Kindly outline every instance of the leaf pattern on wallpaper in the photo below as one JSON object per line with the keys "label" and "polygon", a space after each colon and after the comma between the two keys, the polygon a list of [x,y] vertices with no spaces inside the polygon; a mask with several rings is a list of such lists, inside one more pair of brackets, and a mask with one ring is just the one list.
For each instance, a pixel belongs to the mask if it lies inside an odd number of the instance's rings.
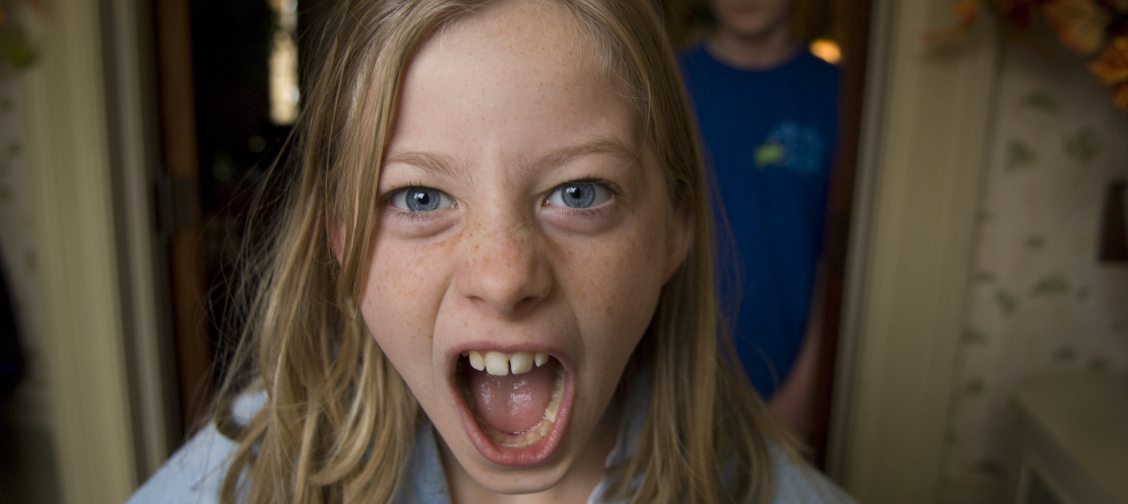
{"label": "leaf pattern on wallpaper", "polygon": [[1068,137],[1064,141],[1064,149],[1066,154],[1071,158],[1083,164],[1087,165],[1093,162],[1100,153],[1102,148],[1100,140],[1098,135],[1093,128],[1087,127]]}
{"label": "leaf pattern on wallpaper", "polygon": [[985,387],[983,380],[979,378],[976,378],[969,382],[964,386],[963,390],[966,395],[973,396],[979,396],[983,394]]}
{"label": "leaf pattern on wallpaper", "polygon": [[1021,103],[1027,107],[1051,114],[1056,114],[1060,109],[1060,104],[1058,99],[1044,90],[1037,90],[1024,97]]}
{"label": "leaf pattern on wallpaper", "polygon": [[1006,159],[1004,167],[1004,171],[1011,172],[1025,168],[1031,167],[1037,160],[1037,154],[1032,148],[1021,140],[1015,139],[1008,144],[1006,152]]}
{"label": "leaf pattern on wallpaper", "polygon": [[983,460],[975,464],[974,467],[975,471],[985,476],[1000,477],[1004,475],[1004,469],[998,462],[989,459],[987,460]]}
{"label": "leaf pattern on wallpaper", "polygon": [[1102,355],[1098,355],[1091,358],[1086,366],[1089,371],[1101,373],[1109,371],[1112,366],[1112,361],[1109,357]]}
{"label": "leaf pattern on wallpaper", "polygon": [[969,328],[964,333],[961,340],[964,344],[983,344],[987,342],[988,338],[986,334],[978,330]]}
{"label": "leaf pattern on wallpaper", "polygon": [[1078,360],[1078,353],[1077,349],[1070,345],[1063,345],[1053,352],[1052,358],[1055,363],[1060,364],[1072,364]]}
{"label": "leaf pattern on wallpaper", "polygon": [[958,335],[962,365],[953,382],[954,399],[948,427],[955,442],[947,446],[943,479],[948,483],[982,482],[1017,470],[1020,463],[1004,447],[1013,385],[1020,376],[1058,371],[1128,373],[1128,288],[1128,270],[1101,265],[1089,250],[1098,244],[1100,196],[1110,178],[1128,178],[1128,118],[1109,106],[1103,93],[1093,93],[1091,78],[1080,66],[1054,63],[1026,48],[1009,42],[1004,48],[989,160],[977,207],[977,242],[969,269],[968,308]]}
{"label": "leaf pattern on wallpaper", "polygon": [[946,430],[945,435],[944,441],[947,446],[953,446],[957,444],[959,439],[957,432],[953,429],[950,428]]}
{"label": "leaf pattern on wallpaper", "polygon": [[972,282],[977,283],[990,284],[994,282],[996,278],[995,272],[984,270],[982,270],[975,273],[972,277]]}
{"label": "leaf pattern on wallpaper", "polygon": [[994,294],[994,299],[999,308],[1000,312],[1004,315],[1011,315],[1017,310],[1018,304],[1018,298],[1014,295],[1004,290],[999,290]]}
{"label": "leaf pattern on wallpaper", "polygon": [[1037,281],[1031,289],[1031,296],[1056,295],[1063,295],[1068,293],[1070,285],[1066,279],[1061,274],[1052,274],[1043,277]]}

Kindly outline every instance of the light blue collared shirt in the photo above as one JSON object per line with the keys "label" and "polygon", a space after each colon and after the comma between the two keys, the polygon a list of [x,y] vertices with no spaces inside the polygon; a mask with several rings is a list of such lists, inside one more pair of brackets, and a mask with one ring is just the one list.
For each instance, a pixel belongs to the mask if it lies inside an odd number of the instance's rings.
{"label": "light blue collared shirt", "polygon": [[[212,423],[191,439],[131,497],[127,504],[157,503],[180,504],[218,504],[219,491],[237,444],[219,433]],[[811,466],[788,455],[782,449],[772,448],[772,455],[776,488],[772,504],[857,504],[851,498]],[[433,504],[451,504],[451,497],[441,462],[435,433],[428,421],[416,434],[413,456],[405,475],[405,486],[395,500],[400,503]],[[610,467],[623,461],[633,453],[638,443],[647,408],[649,385],[648,375],[644,372],[635,383],[625,402],[618,440],[605,462]],[[241,396],[232,409],[236,420],[246,422],[265,404],[266,393]],[[588,504],[604,504],[603,498],[613,481],[605,477],[595,488],[588,500]]]}

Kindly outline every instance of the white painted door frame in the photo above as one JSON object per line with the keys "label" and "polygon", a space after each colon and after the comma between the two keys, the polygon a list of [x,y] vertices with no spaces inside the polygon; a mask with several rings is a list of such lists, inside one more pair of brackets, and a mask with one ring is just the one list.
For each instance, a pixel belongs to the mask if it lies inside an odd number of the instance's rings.
{"label": "white painted door frame", "polygon": [[845,384],[835,402],[829,472],[861,502],[869,504],[933,503],[937,497],[958,343],[962,328],[977,199],[981,183],[997,78],[998,39],[985,19],[961,40],[944,47],[927,47],[923,39],[928,32],[955,25],[951,0],[874,0],[862,146],[860,155],[843,322],[839,382]]}
{"label": "white painted door frame", "polygon": [[155,157],[146,120],[141,22],[136,0],[60,0],[40,9],[22,11],[31,40],[38,50],[38,60],[24,77],[25,121],[32,186],[42,296],[38,315],[44,329],[44,359],[59,481],[64,502],[123,502],[141,480],[167,457],[167,399],[164,393],[156,291],[154,284],[151,199],[147,173]]}

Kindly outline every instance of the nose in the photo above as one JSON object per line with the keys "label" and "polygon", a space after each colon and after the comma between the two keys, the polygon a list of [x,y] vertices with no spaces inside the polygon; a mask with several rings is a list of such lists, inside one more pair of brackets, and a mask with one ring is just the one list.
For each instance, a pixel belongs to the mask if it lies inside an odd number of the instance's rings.
{"label": "nose", "polygon": [[546,242],[533,225],[521,222],[493,219],[467,230],[461,243],[462,265],[456,277],[456,287],[461,295],[479,308],[491,312],[491,316],[520,317],[548,296],[552,289],[553,282],[551,268],[546,255]]}

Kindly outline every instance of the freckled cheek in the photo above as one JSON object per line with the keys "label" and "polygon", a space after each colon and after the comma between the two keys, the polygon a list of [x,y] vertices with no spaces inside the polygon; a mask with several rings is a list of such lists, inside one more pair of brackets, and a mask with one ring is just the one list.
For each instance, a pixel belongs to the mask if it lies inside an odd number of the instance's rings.
{"label": "freckled cheek", "polygon": [[580,298],[586,301],[585,311],[600,319],[600,323],[626,328],[648,323],[652,315],[650,311],[661,287],[663,271],[659,240],[642,233],[625,235],[618,240],[572,254],[573,265],[584,270],[574,270],[573,278],[583,278],[579,286]]}
{"label": "freckled cheek", "polygon": [[[378,245],[370,261],[371,267],[364,295],[362,308],[367,325],[383,349],[391,355],[403,351],[405,346],[425,345],[429,347],[437,309],[443,294],[441,269],[437,255],[418,248],[389,245],[382,246]],[[411,360],[417,360],[421,363],[430,361],[429,352],[414,352]]]}
{"label": "freckled cheek", "polygon": [[375,251],[370,261],[372,274],[369,279],[369,287],[382,294],[399,293],[409,294],[420,288],[427,279],[424,273],[428,265],[429,255],[422,253],[414,253],[409,249],[391,246],[379,246]]}

